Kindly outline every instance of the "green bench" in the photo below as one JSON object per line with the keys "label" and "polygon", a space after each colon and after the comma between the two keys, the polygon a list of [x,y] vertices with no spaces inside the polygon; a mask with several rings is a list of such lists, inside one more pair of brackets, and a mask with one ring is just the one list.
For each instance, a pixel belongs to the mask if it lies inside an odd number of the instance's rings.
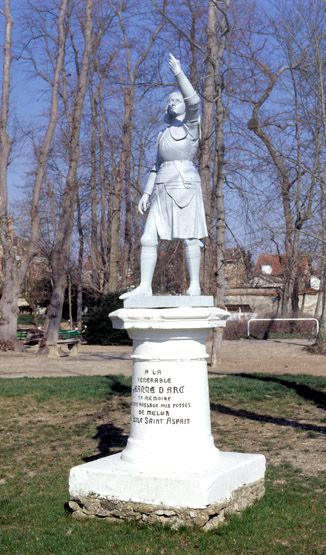
{"label": "green bench", "polygon": [[70,339],[77,339],[81,340],[82,335],[80,331],[76,330],[59,330],[59,340]]}
{"label": "green bench", "polygon": [[82,335],[80,331],[76,330],[59,330],[58,342],[56,343],[59,345],[65,345],[69,348],[68,349],[72,355],[77,355],[78,353],[78,348],[82,338]]}
{"label": "green bench", "polygon": [[28,332],[27,331],[17,330],[17,332],[16,336],[17,340],[24,341],[27,339]]}
{"label": "green bench", "polygon": [[18,329],[16,335],[17,340],[21,341],[26,345],[34,345],[38,344],[38,343],[43,336],[43,332],[37,328],[33,327],[34,328],[22,329]]}

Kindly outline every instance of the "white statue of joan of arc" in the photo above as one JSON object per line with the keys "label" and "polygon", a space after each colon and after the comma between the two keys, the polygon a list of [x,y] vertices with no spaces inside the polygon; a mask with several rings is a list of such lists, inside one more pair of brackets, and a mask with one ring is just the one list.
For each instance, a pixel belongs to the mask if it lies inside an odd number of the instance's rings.
{"label": "white statue of joan of arc", "polygon": [[198,147],[200,135],[199,96],[182,70],[179,60],[170,53],[168,66],[175,77],[180,90],[169,95],[166,109],[165,120],[169,125],[158,137],[156,162],[150,173],[145,189],[138,206],[141,215],[150,208],[141,241],[141,284],[133,290],[123,294],[120,298],[125,299],[132,296],[140,295],[147,296],[152,295],[152,280],[157,258],[157,250],[158,240],[182,239],[184,243],[186,262],[190,280],[187,295],[201,295],[200,282],[199,283],[201,239],[207,236],[207,231],[200,179],[197,169],[193,163]]}

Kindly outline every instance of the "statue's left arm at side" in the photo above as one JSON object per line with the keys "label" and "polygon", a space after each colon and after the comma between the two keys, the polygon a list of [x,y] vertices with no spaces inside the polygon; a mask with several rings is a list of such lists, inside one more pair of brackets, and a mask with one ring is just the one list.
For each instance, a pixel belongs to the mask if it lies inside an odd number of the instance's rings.
{"label": "statue's left arm at side", "polygon": [[147,211],[147,210],[149,206],[149,200],[151,195],[154,188],[157,173],[158,169],[158,160],[151,170],[148,177],[144,191],[138,204],[138,209],[141,214],[142,214]]}

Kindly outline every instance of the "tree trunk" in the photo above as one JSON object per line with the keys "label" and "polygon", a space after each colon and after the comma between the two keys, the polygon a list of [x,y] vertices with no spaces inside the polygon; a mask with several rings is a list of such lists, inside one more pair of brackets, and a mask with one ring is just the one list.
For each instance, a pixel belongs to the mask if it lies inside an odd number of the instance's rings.
{"label": "tree trunk", "polygon": [[106,289],[109,281],[109,260],[108,237],[108,209],[107,211],[109,193],[108,188],[109,188],[106,175],[105,166],[105,150],[106,146],[105,141],[105,129],[104,125],[105,119],[104,101],[103,94],[103,78],[101,74],[98,90],[99,106],[99,173],[100,195],[100,251],[101,273],[101,290],[103,293]]}
{"label": "tree trunk", "polygon": [[211,357],[210,363],[212,369],[216,369],[219,361],[219,358],[223,340],[223,334],[224,328],[214,328],[212,331],[211,338],[212,336]]}
{"label": "tree trunk", "polygon": [[83,299],[83,273],[84,251],[84,234],[82,222],[81,217],[81,212],[80,199],[77,191],[77,224],[79,240],[78,260],[77,273],[77,310],[76,321],[78,329],[81,330],[82,328],[82,321]]}
{"label": "tree trunk", "polygon": [[9,105],[10,83],[11,51],[12,41],[12,29],[13,23],[10,8],[10,0],[5,0],[5,38],[3,58],[2,88],[1,95],[0,136],[0,245],[2,249],[2,269],[4,282],[0,304],[0,340],[11,342],[13,349],[16,341],[17,321],[18,308],[17,304],[19,291],[19,287],[17,281],[17,265],[16,250],[14,246],[14,240],[13,231],[11,228],[11,221],[8,214],[8,188],[7,173],[9,161],[9,156],[12,142],[8,132]]}
{"label": "tree trunk", "polygon": [[225,284],[225,215],[224,192],[225,159],[224,156],[225,149],[224,142],[224,110],[220,90],[217,104],[216,121],[216,146],[217,168],[217,176],[215,190],[215,206],[217,223],[216,230],[216,241],[217,245],[216,262],[216,290],[215,294],[216,306],[224,308]]}
{"label": "tree trunk", "polygon": [[0,164],[0,212],[1,220],[0,224],[3,225],[2,217],[7,221],[8,196],[7,173],[10,151],[12,142],[8,132],[9,105],[10,85],[11,54],[12,40],[12,32],[13,22],[10,9],[10,0],[5,0],[5,40],[3,58],[3,68],[2,81],[0,127],[0,147],[1,151]]}
{"label": "tree trunk", "polygon": [[321,310],[321,314],[319,322],[319,332],[317,336],[315,344],[313,346],[313,351],[321,353],[326,354],[326,261],[324,261],[323,266],[323,273],[322,278],[323,286],[322,297]]}
{"label": "tree trunk", "polygon": [[120,263],[120,212],[121,202],[122,182],[121,167],[119,167],[115,181],[115,189],[113,194],[112,213],[111,217],[110,238],[111,238],[110,245],[110,263],[109,261],[110,271],[109,285],[108,290],[111,292],[117,292],[119,287]]}
{"label": "tree trunk", "polygon": [[[224,129],[225,113],[222,98],[222,91],[221,88],[218,92],[216,115],[216,156],[217,170],[215,192],[215,207],[217,223],[216,236],[216,254],[215,291],[215,305],[221,308],[225,307],[224,301],[225,293],[225,216],[224,193],[225,160]],[[215,328],[212,335],[212,343],[211,364],[212,368],[216,368],[223,338],[223,329]]]}
{"label": "tree trunk", "polygon": [[[323,168],[321,168],[320,191],[320,206],[321,226],[322,258],[322,268],[320,288],[322,292],[321,303],[320,327],[314,348],[318,351],[326,354],[326,194],[325,173],[323,173]],[[324,82],[324,58],[321,46],[320,38],[315,37],[315,53],[316,57],[319,81],[318,94],[321,114],[323,134],[323,145],[326,146],[326,108]]]}
{"label": "tree trunk", "polygon": [[323,298],[323,292],[324,286],[323,281],[321,278],[320,289],[317,295],[317,301],[314,313],[314,317],[318,319],[321,314]]}
{"label": "tree trunk", "polygon": [[213,148],[214,116],[216,96],[216,74],[218,70],[218,49],[217,26],[217,10],[214,0],[209,0],[206,36],[207,34],[207,49],[205,65],[205,77],[202,92],[202,109],[201,138],[199,154],[199,166],[208,230],[208,236],[205,240],[205,247],[203,255],[202,274],[201,280],[203,289],[206,293],[210,292],[210,285],[212,272],[211,231],[211,184],[212,170]]}
{"label": "tree trunk", "polygon": [[18,279],[17,268],[17,261],[14,252],[8,252],[3,248],[3,259],[5,262],[3,276],[3,285],[2,294],[0,302],[0,342],[5,341],[10,343],[13,349],[18,349],[20,351],[19,344],[16,339],[17,333],[17,319],[19,312],[18,305],[18,301],[20,290],[20,280]]}
{"label": "tree trunk", "polygon": [[[130,158],[132,127],[132,123],[134,104],[134,96],[135,90],[133,85],[124,93],[124,113],[123,128],[122,149],[116,175],[111,225],[110,258],[110,269],[109,292],[116,292],[122,288],[126,272],[125,268],[127,261],[127,255],[123,251],[125,241],[124,232],[121,238],[121,223],[122,205],[126,199],[126,195],[129,194],[130,180]],[[128,217],[125,209],[125,218]],[[126,249],[129,251],[129,244]]]}
{"label": "tree trunk", "polygon": [[[61,270],[62,261],[60,256],[57,262],[58,266],[58,271],[53,271],[53,288],[50,303],[47,312],[47,317],[48,323],[45,338],[45,342],[42,343],[42,349],[45,343],[47,345],[56,345],[58,340],[58,336],[62,315],[62,309],[64,301],[64,296],[67,283],[66,272]],[[55,264],[55,259],[53,256],[53,261]]]}
{"label": "tree trunk", "polygon": [[[90,254],[92,266],[92,280],[94,284],[94,288],[99,291],[100,287],[98,251],[98,215],[97,180],[98,168],[97,159],[97,134],[98,112],[97,100],[94,89],[93,78],[90,78],[90,93],[91,115],[91,225],[90,248]],[[92,72],[94,71],[92,67]]]}
{"label": "tree trunk", "polygon": [[[209,18],[207,30],[208,44],[208,52],[213,81],[208,83],[208,91],[214,103],[215,115],[213,126],[211,122],[211,135],[202,153],[203,161],[208,161],[208,154],[211,149],[212,132],[215,130],[214,177],[209,203],[208,224],[210,237],[204,267],[204,271],[206,275],[205,284],[208,289],[213,292],[216,306],[224,308],[225,282],[225,216],[224,193],[225,155],[224,135],[225,113],[222,96],[223,90],[223,80],[220,70],[225,51],[226,41],[226,36],[230,29],[228,24],[227,13],[229,6],[229,0],[218,5],[212,0],[209,4]],[[212,335],[211,366],[216,367],[223,337],[222,331],[214,328]],[[210,183],[212,167],[212,160],[210,160],[209,169],[209,175],[207,164],[204,170],[204,186],[208,195],[206,179]],[[213,252],[217,253],[214,261]],[[216,237],[216,248],[211,246],[215,243]],[[217,228],[213,229],[214,221]]]}
{"label": "tree trunk", "polygon": [[70,140],[68,153],[69,161],[68,173],[66,180],[66,184],[63,196],[63,202],[57,240],[52,252],[51,263],[53,274],[53,290],[48,310],[48,326],[46,332],[46,342],[53,345],[57,342],[66,285],[66,275],[69,259],[74,218],[74,212],[76,200],[78,183],[77,178],[77,170],[80,154],[80,133],[82,114],[86,92],[89,61],[92,44],[92,22],[93,0],[87,0],[86,5],[86,13],[84,29],[84,46],[82,64],[78,75],[77,90],[73,108],[72,123],[70,130]]}
{"label": "tree trunk", "polygon": [[72,276],[68,275],[68,299],[69,317],[69,322],[70,328],[72,331],[73,327],[73,323],[72,304],[72,288],[71,277]]}
{"label": "tree trunk", "polygon": [[135,89],[133,85],[125,94],[125,118],[124,133],[123,148],[125,152],[124,159],[124,178],[123,182],[124,188],[125,208],[125,225],[122,258],[121,273],[121,290],[126,289],[127,286],[128,272],[130,261],[130,257],[132,238],[132,201],[133,191],[131,187],[131,155],[132,143],[133,121],[135,94]]}

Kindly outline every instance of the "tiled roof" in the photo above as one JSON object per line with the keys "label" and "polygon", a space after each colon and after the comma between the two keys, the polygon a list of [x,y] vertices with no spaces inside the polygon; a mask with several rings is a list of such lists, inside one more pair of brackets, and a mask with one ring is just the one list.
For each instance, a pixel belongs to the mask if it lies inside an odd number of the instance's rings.
{"label": "tiled roof", "polygon": [[[262,266],[270,266],[272,269],[271,275],[276,276],[282,275],[283,271],[283,267],[286,260],[286,255],[270,254],[262,254],[258,256],[255,267],[255,273],[258,274],[262,273]],[[311,264],[309,256],[302,254],[301,253],[299,261],[299,267],[302,272],[306,272],[309,268]]]}

